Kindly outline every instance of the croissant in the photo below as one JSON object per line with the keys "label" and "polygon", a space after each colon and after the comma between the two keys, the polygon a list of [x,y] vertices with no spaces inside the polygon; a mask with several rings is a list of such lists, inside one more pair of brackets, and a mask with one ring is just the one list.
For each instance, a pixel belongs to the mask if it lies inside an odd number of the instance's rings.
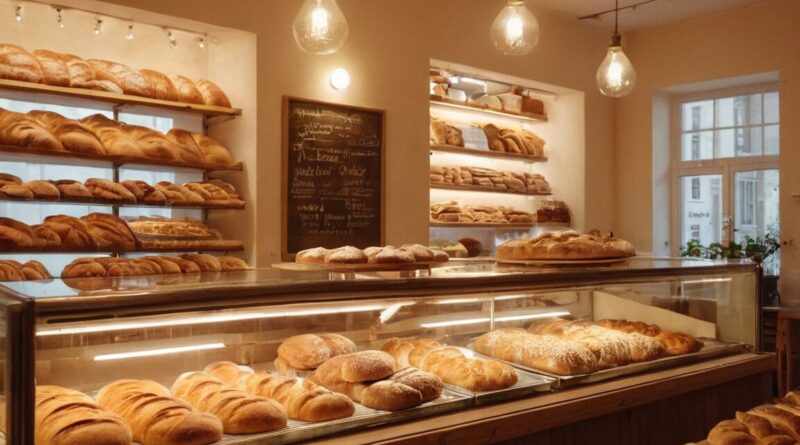
{"label": "croissant", "polygon": [[316,422],[351,417],[355,411],[355,404],[345,395],[332,392],[317,385],[308,380],[303,380],[271,374],[266,372],[252,372],[243,370],[233,362],[217,362],[206,367],[204,372],[222,381],[226,384],[237,388],[251,395],[275,399],[286,409],[289,418],[305,421]]}

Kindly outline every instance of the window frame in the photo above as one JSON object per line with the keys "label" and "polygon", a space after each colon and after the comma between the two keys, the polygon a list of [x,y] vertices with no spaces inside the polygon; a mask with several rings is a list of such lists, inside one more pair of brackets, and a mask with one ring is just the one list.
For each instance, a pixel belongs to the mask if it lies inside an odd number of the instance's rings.
{"label": "window frame", "polygon": [[[680,187],[682,177],[715,174],[722,175],[722,219],[731,218],[734,195],[734,185],[736,173],[753,170],[780,170],[780,154],[766,155],[766,142],[762,148],[762,155],[682,161],[683,138],[682,123],[682,105],[687,102],[719,99],[751,94],[778,93],[780,98],[779,83],[770,82],[740,87],[719,89],[690,93],[670,96],[670,235],[671,255],[678,256],[683,246],[681,238],[682,208]],[[735,223],[731,223],[729,227],[722,228],[722,242],[727,243],[732,237]],[[711,127],[711,131],[723,129],[730,127]],[[775,123],[763,123],[759,127],[764,128]],[[751,128],[751,125],[747,125],[733,128]],[[777,124],[780,128],[780,118]],[[764,105],[762,100],[762,111]]]}

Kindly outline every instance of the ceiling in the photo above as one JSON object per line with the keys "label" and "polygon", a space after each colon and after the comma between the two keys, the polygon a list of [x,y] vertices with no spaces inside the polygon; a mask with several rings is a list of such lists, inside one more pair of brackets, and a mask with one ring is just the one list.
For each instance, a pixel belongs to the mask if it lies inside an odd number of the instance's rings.
{"label": "ceiling", "polygon": [[[735,9],[770,0],[658,0],[652,3],[640,6],[635,9],[620,10],[619,17],[620,23],[619,27],[621,31],[628,31],[660,25],[681,20],[689,17],[715,13]],[[585,16],[608,10],[614,10],[614,0],[529,0],[531,4],[566,14],[573,17]],[[614,13],[603,15],[601,19],[592,19],[584,20],[588,23],[613,29],[614,23]],[[641,2],[643,0],[619,0],[620,7]]]}

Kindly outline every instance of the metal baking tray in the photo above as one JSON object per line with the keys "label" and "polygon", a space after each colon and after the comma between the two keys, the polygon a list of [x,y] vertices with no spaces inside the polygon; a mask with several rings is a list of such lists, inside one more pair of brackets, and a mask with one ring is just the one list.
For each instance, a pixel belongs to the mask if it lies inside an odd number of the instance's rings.
{"label": "metal baking tray", "polygon": [[[623,376],[650,371],[668,368],[701,361],[750,349],[748,345],[742,343],[725,341],[707,338],[697,338],[705,344],[700,351],[693,353],[676,356],[665,357],[650,361],[631,364],[602,370],[591,373],[569,376],[554,374],[510,362],[506,362],[514,367],[537,374],[554,378],[553,388],[562,388],[603,381]],[[468,347],[473,350],[471,342]]]}
{"label": "metal baking tray", "polygon": [[[550,392],[556,379],[552,377],[542,375],[515,368],[518,378],[517,383],[511,387],[499,390],[476,392],[471,391],[459,386],[448,384],[444,387],[454,392],[459,392],[474,398],[476,405],[483,405],[521,398],[542,392]],[[496,359],[475,353],[475,357],[496,360]]]}

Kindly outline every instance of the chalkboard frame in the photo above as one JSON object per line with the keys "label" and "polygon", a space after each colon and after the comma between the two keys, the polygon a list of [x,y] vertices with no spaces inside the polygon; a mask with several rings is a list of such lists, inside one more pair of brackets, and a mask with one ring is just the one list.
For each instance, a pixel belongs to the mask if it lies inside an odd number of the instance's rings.
{"label": "chalkboard frame", "polygon": [[386,110],[310,99],[285,95],[282,97],[281,152],[281,261],[294,261],[295,253],[288,252],[288,179],[289,133],[289,110],[290,102],[299,102],[311,105],[321,105],[339,108],[345,111],[353,111],[379,114],[381,119],[381,141],[379,150],[381,175],[380,186],[380,245],[385,245],[385,233],[386,219],[385,215],[386,199],[386,170],[385,166],[386,126]]}

